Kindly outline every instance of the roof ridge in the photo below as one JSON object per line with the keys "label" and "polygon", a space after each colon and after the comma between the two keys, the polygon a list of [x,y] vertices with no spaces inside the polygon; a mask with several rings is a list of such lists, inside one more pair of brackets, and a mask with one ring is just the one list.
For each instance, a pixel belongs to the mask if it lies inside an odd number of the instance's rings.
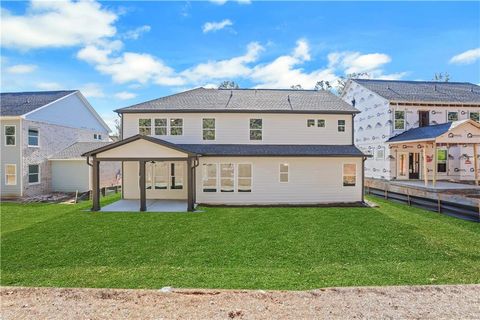
{"label": "roof ridge", "polygon": [[73,90],[60,90],[42,91],[20,91],[14,92],[16,91],[8,92],[1,92],[1,94],[42,94],[55,93],[72,92],[70,93],[76,92],[81,90],[75,89],[71,89]]}
{"label": "roof ridge", "polygon": [[353,81],[357,81],[378,82],[385,82],[406,83],[414,83],[418,84],[422,83],[435,84],[443,85],[454,84],[461,84],[477,86],[477,87],[479,86],[475,84],[470,82],[462,82],[450,81],[446,82],[430,80],[427,81],[423,80],[400,80],[380,79],[366,79],[361,78],[357,79],[350,79]]}

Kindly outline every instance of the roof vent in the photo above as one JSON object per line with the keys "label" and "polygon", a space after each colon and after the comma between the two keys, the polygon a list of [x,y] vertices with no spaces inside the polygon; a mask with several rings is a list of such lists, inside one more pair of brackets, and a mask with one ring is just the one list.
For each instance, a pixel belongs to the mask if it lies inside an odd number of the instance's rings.
{"label": "roof vent", "polygon": [[352,99],[351,103],[353,107],[354,105],[354,108],[356,103],[355,99]]}
{"label": "roof vent", "polygon": [[28,104],[30,103],[30,99],[26,98],[25,103]]}
{"label": "roof vent", "polygon": [[435,83],[434,87],[434,91],[437,91],[437,85]]}

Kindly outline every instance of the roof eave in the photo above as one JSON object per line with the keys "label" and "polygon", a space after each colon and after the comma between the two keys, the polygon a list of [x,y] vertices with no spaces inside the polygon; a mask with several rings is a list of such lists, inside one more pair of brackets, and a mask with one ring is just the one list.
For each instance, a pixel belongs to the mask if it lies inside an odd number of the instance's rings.
{"label": "roof eave", "polygon": [[230,109],[228,110],[222,109],[218,110],[208,109],[192,109],[188,110],[184,109],[174,109],[170,110],[162,109],[156,109],[152,110],[146,109],[140,109],[136,110],[132,109],[118,109],[113,111],[120,114],[127,113],[259,113],[282,114],[357,114],[361,112],[355,109],[356,110],[250,110],[246,109],[240,110],[234,110]]}
{"label": "roof eave", "polygon": [[438,101],[418,100],[406,100],[390,99],[386,99],[391,103],[402,103],[415,104],[415,103],[443,105],[453,105],[451,104],[460,105],[479,105],[480,107],[480,102],[465,102],[453,101],[449,102],[443,101]]}

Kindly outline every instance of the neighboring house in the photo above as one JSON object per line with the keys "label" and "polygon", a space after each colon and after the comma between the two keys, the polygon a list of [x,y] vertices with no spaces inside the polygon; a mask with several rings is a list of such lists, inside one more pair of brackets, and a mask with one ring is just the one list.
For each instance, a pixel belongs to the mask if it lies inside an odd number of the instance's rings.
{"label": "neighboring house", "polygon": [[209,89],[199,88],[117,110],[122,117],[123,140],[85,154],[93,164],[94,196],[94,210],[99,210],[98,189],[98,163],[105,161],[123,161],[123,199],[140,199],[140,210],[146,210],[146,199],[179,199],[187,201],[189,210],[193,210],[194,203],[203,204],[250,205],[283,205],[357,203],[363,202],[363,163],[365,155],[353,145],[353,118],[358,111],[331,93],[323,91],[250,89]]}
{"label": "neighboring house", "polygon": [[[63,150],[49,157],[51,169],[51,177],[52,181],[51,188],[53,192],[83,192],[91,190],[93,188],[91,179],[92,175],[92,167],[87,164],[86,158],[81,155],[91,150],[106,146],[112,142],[96,141],[89,142],[76,142]],[[116,186],[120,185],[121,179],[121,166],[119,162],[103,162],[101,165],[100,187]]]}
{"label": "neighboring house", "polygon": [[[0,104],[1,148],[1,175],[0,182],[2,198],[26,197],[52,192],[52,174],[49,157],[78,141],[108,141],[109,128],[79,91],[20,92],[1,93]],[[63,179],[69,179],[70,175],[66,175]]]}
{"label": "neighboring house", "polygon": [[343,99],[362,112],[355,119],[355,144],[363,151],[374,156],[365,162],[365,176],[371,178],[391,180],[422,179],[426,181],[440,179],[444,180],[465,181],[478,180],[478,147],[480,140],[479,114],[480,110],[480,87],[470,83],[377,80],[355,79],[348,82],[342,95]]}

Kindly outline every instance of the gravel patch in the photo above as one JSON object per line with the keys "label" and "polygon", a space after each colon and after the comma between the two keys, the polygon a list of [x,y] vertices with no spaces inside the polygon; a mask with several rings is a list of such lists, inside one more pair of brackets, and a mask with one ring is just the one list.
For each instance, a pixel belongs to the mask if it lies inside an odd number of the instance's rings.
{"label": "gravel patch", "polygon": [[233,319],[363,319],[480,319],[480,285],[450,285],[444,286],[351,287],[345,288],[329,288],[307,291],[220,290],[188,289],[165,288],[157,290],[91,289],[2,287],[0,291],[1,297],[1,319]]}

